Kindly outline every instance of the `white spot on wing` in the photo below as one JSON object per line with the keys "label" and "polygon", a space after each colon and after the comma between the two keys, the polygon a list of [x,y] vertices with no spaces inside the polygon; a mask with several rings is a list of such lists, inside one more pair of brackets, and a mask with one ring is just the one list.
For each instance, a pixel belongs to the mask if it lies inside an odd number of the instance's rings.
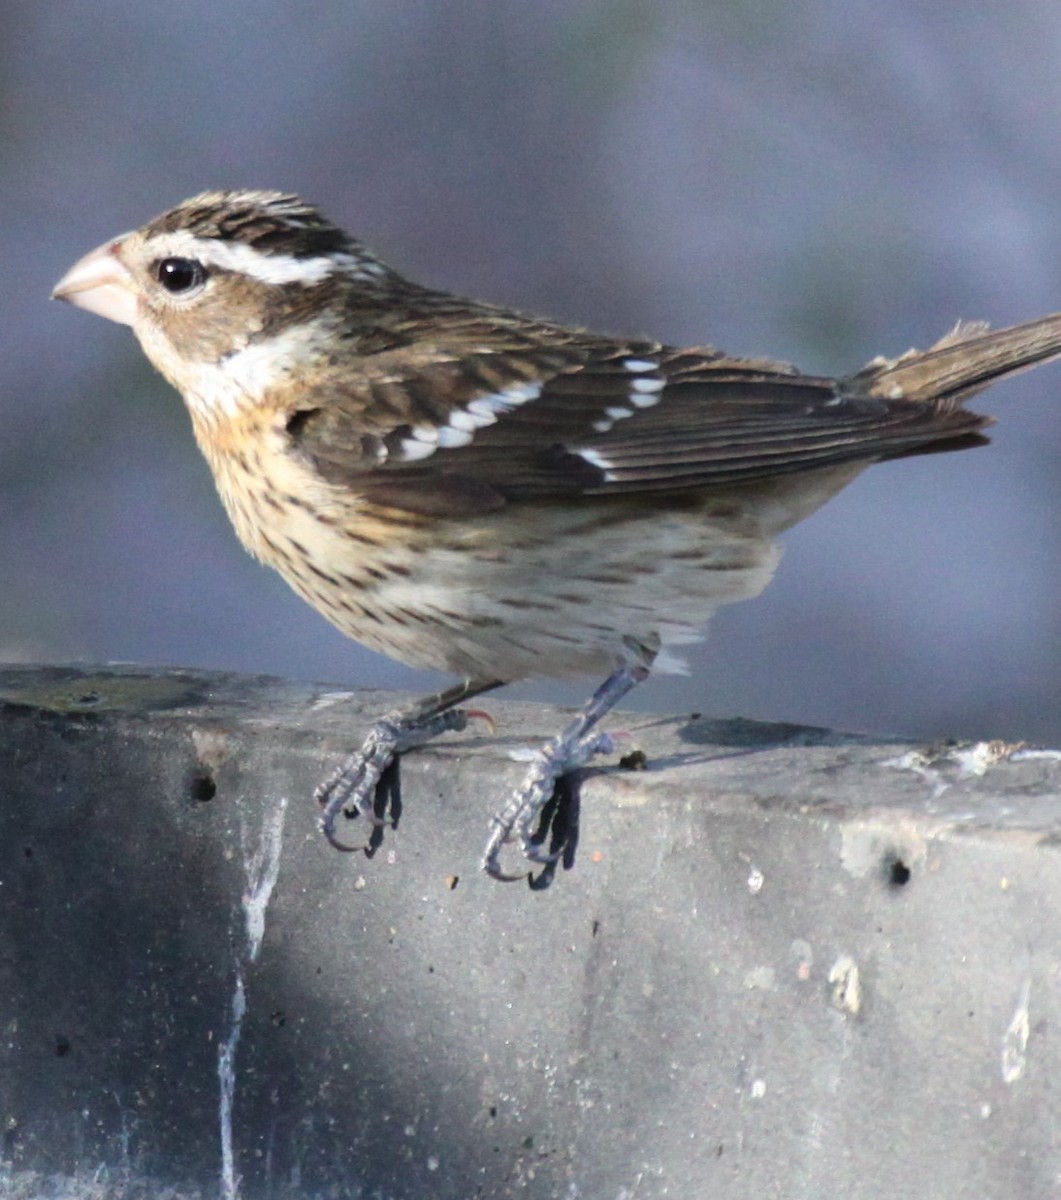
{"label": "white spot on wing", "polygon": [[456,430],[472,432],[497,420],[492,414],[487,420],[462,410],[456,410],[448,417],[448,425]]}
{"label": "white spot on wing", "polygon": [[606,481],[615,480],[615,475],[611,469],[614,464],[599,452],[591,448],[584,448],[573,451],[588,463],[602,471]]}
{"label": "white spot on wing", "polygon": [[624,366],[628,372],[638,376],[643,376],[647,373],[654,373],[652,378],[639,377],[632,379],[629,384],[630,394],[630,403],[639,408],[650,407],[658,402],[660,394],[666,385],[665,379],[659,375],[659,363],[646,359],[631,358],[624,361]]}
{"label": "white spot on wing", "polygon": [[648,408],[653,406],[659,402],[661,390],[663,386],[662,381],[657,388],[653,388],[651,392],[643,390],[638,390],[632,391],[630,398],[632,404],[638,408]]}
{"label": "white spot on wing", "polygon": [[[665,381],[660,378],[639,378],[631,381],[630,386],[632,394],[648,394],[662,391],[665,385]],[[636,398],[633,402],[637,403]]]}
{"label": "white spot on wing", "polygon": [[466,405],[466,412],[483,418],[485,423],[491,423],[499,415],[511,411],[524,403],[538,398],[541,393],[541,385],[536,383],[526,383],[511,386],[497,393],[476,397]]}
{"label": "white spot on wing", "polygon": [[497,401],[503,404],[506,410],[539,397],[541,393],[541,385],[536,383],[525,383],[505,389],[496,396]]}
{"label": "white spot on wing", "polygon": [[435,452],[437,445],[412,438],[406,438],[400,442],[401,456],[405,459],[411,461],[417,461],[428,457]]}
{"label": "white spot on wing", "polygon": [[477,419],[484,425],[494,423],[497,418],[498,409],[494,397],[488,396],[474,399],[466,405],[466,415]]}
{"label": "white spot on wing", "polygon": [[469,445],[473,439],[473,432],[469,430],[457,429],[448,424],[437,431],[437,443],[440,448],[451,448]]}
{"label": "white spot on wing", "polygon": [[609,406],[604,409],[605,416],[593,422],[591,427],[598,432],[609,432],[617,422],[628,418],[634,415],[635,409],[621,406]]}
{"label": "white spot on wing", "polygon": [[538,396],[541,390],[539,384],[522,384],[493,394],[476,397],[464,407],[453,410],[448,417],[446,423],[438,426],[420,425],[413,427],[410,436],[401,439],[398,452],[406,461],[417,461],[427,458],[437,449],[459,448],[470,445],[476,432],[480,429],[495,423],[500,415]]}
{"label": "white spot on wing", "polygon": [[[480,429],[496,423],[500,416],[539,396],[542,388],[538,383],[526,383],[513,386],[496,393],[475,397],[462,408],[456,409],[448,415],[446,424],[433,431],[438,446],[445,448],[465,446],[471,443],[473,434]],[[418,428],[414,433],[414,437],[419,439],[421,435]]]}

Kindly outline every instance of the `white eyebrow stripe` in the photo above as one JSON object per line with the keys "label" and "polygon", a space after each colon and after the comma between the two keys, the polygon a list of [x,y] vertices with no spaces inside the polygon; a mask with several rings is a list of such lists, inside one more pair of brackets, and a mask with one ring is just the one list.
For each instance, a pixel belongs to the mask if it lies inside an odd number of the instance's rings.
{"label": "white eyebrow stripe", "polygon": [[196,236],[186,230],[177,230],[152,236],[147,244],[157,258],[185,257],[202,262],[204,266],[243,274],[262,283],[278,285],[293,283],[311,286],[322,281],[337,271],[368,277],[377,277],[386,273],[386,269],[368,255],[341,252],[305,258],[282,254],[266,254],[243,242]]}
{"label": "white eyebrow stripe", "polygon": [[189,257],[196,257],[207,267],[213,267],[246,275],[262,283],[273,285],[296,283],[311,286],[327,278],[338,268],[352,266],[355,260],[349,255],[320,256],[311,258],[298,258],[288,255],[273,255],[265,254],[244,243],[221,241],[217,239],[204,239],[188,250]]}

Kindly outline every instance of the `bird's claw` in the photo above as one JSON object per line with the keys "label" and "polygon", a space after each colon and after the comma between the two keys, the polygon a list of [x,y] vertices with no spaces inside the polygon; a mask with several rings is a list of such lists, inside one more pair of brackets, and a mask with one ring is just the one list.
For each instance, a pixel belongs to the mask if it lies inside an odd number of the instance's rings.
{"label": "bird's claw", "polygon": [[340,813],[351,819],[361,817],[378,829],[394,824],[377,803],[381,781],[402,753],[423,744],[442,733],[464,731],[470,718],[487,721],[492,731],[496,729],[492,717],[483,710],[454,708],[420,718],[398,711],[388,713],[373,726],[360,749],[346,758],[334,772],[315,790],[314,797],[322,810],[319,820],[321,832],[330,845],[339,850],[348,852],[365,848],[342,841],[336,832],[336,824]]}
{"label": "bird's claw", "polygon": [[510,882],[526,878],[526,873],[514,874],[503,871],[500,862],[501,851],[505,845],[518,841],[521,856],[530,863],[548,866],[559,861],[567,845],[566,839],[553,849],[546,852],[543,845],[545,830],[535,828],[543,811],[564,777],[584,766],[597,755],[614,753],[615,738],[606,732],[589,732],[573,739],[563,735],[554,739],[534,755],[532,765],[524,783],[501,812],[495,815],[491,823],[492,829],[481,862],[482,869],[495,880]]}
{"label": "bird's claw", "polygon": [[346,852],[364,849],[362,845],[350,844],[340,839],[336,831],[336,823],[340,813],[349,818],[362,817],[378,828],[391,822],[375,812],[377,788],[383,772],[389,761],[382,768],[376,765],[363,750],[346,758],[340,765],[315,791],[314,797],[322,809],[319,824],[322,834],[333,848]]}
{"label": "bird's claw", "polygon": [[[577,838],[577,793],[564,794],[564,780],[599,755],[615,752],[617,735],[593,731],[600,720],[628,691],[648,675],[647,664],[620,667],[607,678],[564,731],[531,756],[530,768],[522,786],[492,821],[492,828],[480,865],[494,879],[509,881],[528,877],[503,872],[500,859],[504,846],[516,842],[525,861],[544,867],[532,886],[547,887],[556,862],[569,863]],[[494,733],[495,723],[487,711],[454,707],[463,701],[499,685],[499,681],[480,683],[467,681],[451,690],[427,699],[412,709],[389,713],[373,727],[360,750],[348,758],[314,793],[322,809],[319,824],[324,837],[334,848],[345,851],[359,849],[340,840],[335,828],[339,813],[363,817],[375,827],[365,852],[372,853],[384,825],[396,823],[401,804],[396,775],[387,789],[387,773],[396,767],[401,754],[447,731],[463,731],[470,720],[483,720]],[[392,801],[392,820],[386,819],[388,793]],[[550,826],[553,834],[548,851],[543,844]]]}

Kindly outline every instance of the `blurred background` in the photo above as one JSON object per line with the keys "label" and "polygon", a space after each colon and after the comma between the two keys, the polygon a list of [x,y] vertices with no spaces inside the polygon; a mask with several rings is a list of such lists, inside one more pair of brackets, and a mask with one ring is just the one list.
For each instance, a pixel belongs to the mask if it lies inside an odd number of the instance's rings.
{"label": "blurred background", "polygon": [[[15,661],[124,660],[272,673],[333,683],[425,689],[441,680],[385,661],[347,641],[241,550],[223,514],[178,398],[149,370],[128,330],[47,301],[50,286],[85,251],[205,187],[273,187],[300,191],[407,274],[431,284],[606,330],[788,359],[813,372],[841,373],[938,338],[961,316],[1007,324],[1061,308],[1061,4],[1048,0],[558,0],[307,0],[303,3],[197,0],[166,6],[131,0],[0,2],[2,109],[0,454],[0,658]],[[915,735],[1000,736],[1061,743],[1061,364],[995,388],[978,405],[1000,417],[991,448],[877,466],[789,536],[777,580],[761,599],[720,613],[687,678],[654,680],[632,699],[642,707],[794,721]],[[513,695],[577,702],[589,690],[587,686],[521,685]]]}

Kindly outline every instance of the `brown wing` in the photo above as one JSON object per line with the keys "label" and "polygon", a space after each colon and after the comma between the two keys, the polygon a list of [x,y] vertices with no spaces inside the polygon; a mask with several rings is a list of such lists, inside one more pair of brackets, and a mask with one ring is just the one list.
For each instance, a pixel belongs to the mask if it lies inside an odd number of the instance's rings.
{"label": "brown wing", "polygon": [[989,421],[953,406],[869,394],[866,385],[805,376],[782,364],[733,359],[709,349],[669,350],[650,343],[616,343],[568,337],[565,343],[543,349],[511,344],[451,353],[425,346],[372,364],[355,391],[339,384],[317,408],[295,413],[288,424],[294,447],[327,479],[353,487],[373,502],[433,516],[480,512],[514,502],[675,491],[752,481],[800,470],[917,452],[936,444],[949,448],[984,440],[975,433]]}

